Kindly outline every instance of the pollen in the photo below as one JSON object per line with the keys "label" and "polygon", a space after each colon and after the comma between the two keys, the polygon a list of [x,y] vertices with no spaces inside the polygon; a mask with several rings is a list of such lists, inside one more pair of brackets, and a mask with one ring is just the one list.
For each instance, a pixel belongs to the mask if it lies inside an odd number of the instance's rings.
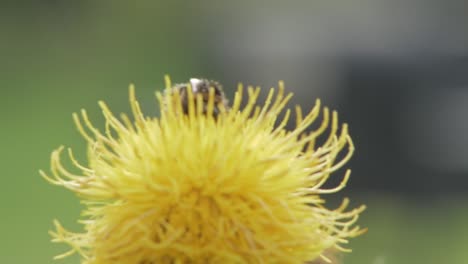
{"label": "pollen", "polygon": [[40,172],[49,183],[66,188],[77,195],[85,207],[80,222],[83,226],[83,232],[70,232],[55,220],[55,230],[50,232],[54,242],[69,244],[70,250],[56,257],[60,259],[75,254],[81,255],[81,264],[224,263],[303,263],[322,257],[325,250],[334,249],[349,251],[342,244],[366,231],[355,224],[364,206],[348,210],[349,199],[345,199],[339,207],[334,209],[326,209],[324,196],[344,189],[350,175],[350,170],[345,171],[340,184],[330,188],[324,187],[332,174],[344,166],[355,150],[346,124],[339,125],[337,113],[321,106],[319,99],[309,112],[303,114],[300,107],[295,107],[295,129],[286,129],[292,111],[285,108],[293,94],[285,94],[283,82],[270,90],[263,104],[257,104],[261,88],[239,86],[229,108],[215,100],[215,90],[211,87],[205,103],[203,96],[187,89],[187,106],[183,105],[180,92],[171,90],[170,79],[166,78],[166,91],[155,93],[161,112],[158,118],[143,115],[132,85],[129,96],[132,116],[123,115],[115,116],[104,102],[98,102],[106,121],[102,131],[93,125],[85,110],[73,115],[75,124],[88,145],[88,160],[84,166],[75,158],[71,148],[66,151],[77,174],[62,166],[63,146],[51,154],[51,173]]}

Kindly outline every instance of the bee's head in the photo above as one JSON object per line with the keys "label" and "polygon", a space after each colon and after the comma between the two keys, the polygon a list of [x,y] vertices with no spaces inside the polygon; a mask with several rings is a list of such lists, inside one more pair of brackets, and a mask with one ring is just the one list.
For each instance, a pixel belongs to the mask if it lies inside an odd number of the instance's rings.
{"label": "bee's head", "polygon": [[218,82],[205,79],[190,78],[190,84],[193,93],[197,93],[208,94],[210,88],[213,88],[216,96],[221,96],[222,91],[222,87],[221,86]]}

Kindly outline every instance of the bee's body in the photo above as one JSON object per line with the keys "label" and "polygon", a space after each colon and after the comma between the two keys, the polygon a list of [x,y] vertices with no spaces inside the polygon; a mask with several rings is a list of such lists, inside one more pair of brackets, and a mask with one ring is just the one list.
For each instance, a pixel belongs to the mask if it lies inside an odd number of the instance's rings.
{"label": "bee's body", "polygon": [[214,89],[214,100],[213,117],[217,117],[221,111],[221,107],[228,111],[228,102],[223,91],[221,84],[215,81],[204,79],[200,79],[192,78],[189,83],[177,84],[171,88],[171,92],[176,90],[179,94],[181,102],[182,109],[185,115],[189,113],[189,93],[188,89],[191,89],[195,106],[196,106],[197,102],[197,97],[201,95],[203,105],[203,109],[202,113],[205,114],[207,113],[207,106],[209,101],[209,97],[210,89]]}

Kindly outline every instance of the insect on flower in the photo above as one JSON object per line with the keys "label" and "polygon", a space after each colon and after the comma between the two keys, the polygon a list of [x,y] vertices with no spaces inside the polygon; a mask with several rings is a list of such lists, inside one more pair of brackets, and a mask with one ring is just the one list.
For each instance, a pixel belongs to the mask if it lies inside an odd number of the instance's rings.
{"label": "insect on flower", "polygon": [[[70,232],[55,220],[55,230],[51,232],[53,242],[66,243],[71,249],[55,258],[62,258],[78,253],[82,264],[224,263],[241,264],[280,263],[303,264],[319,258],[328,259],[330,250],[349,251],[341,246],[366,231],[355,224],[365,206],[348,209],[349,199],[344,199],[339,208],[329,209],[325,206],[325,195],[339,191],[345,187],[350,175],[348,168],[339,185],[332,188],[324,187],[334,172],[342,168],[354,152],[354,146],[346,124],[339,125],[337,112],[322,106],[318,100],[313,108],[304,114],[298,105],[295,110],[296,127],[290,130],[286,127],[292,111],[285,108],[293,94],[286,93],[282,82],[275,88],[270,89],[264,103],[259,103],[260,88],[239,86],[229,106],[219,83],[204,79],[192,79],[186,84],[172,85],[167,76],[165,92],[156,92],[160,113],[158,117],[146,116],[141,110],[133,84],[129,90],[129,100],[133,119],[125,114],[116,117],[104,101],[98,102],[106,121],[103,132],[94,126],[85,110],[73,115],[78,130],[86,141],[88,152],[86,164],[79,163],[70,148],[67,155],[78,172],[74,173],[63,166],[62,156],[63,146],[52,152],[50,173],[40,172],[49,183],[66,188],[79,196],[85,207],[80,222],[83,226],[82,232]],[[317,129],[308,131],[319,116],[323,116]]]}
{"label": "insect on flower", "polygon": [[[212,80],[204,79],[191,78],[189,83],[176,84],[170,89],[165,91],[173,94],[176,90],[179,95],[183,112],[188,115],[189,111],[189,101],[193,100],[195,103],[195,107],[198,107],[198,103],[202,108],[202,112],[205,116],[207,114],[208,104],[210,96],[210,90],[213,90],[214,96],[214,106],[212,114],[215,119],[219,114],[222,111],[228,110],[228,102],[223,91],[222,86],[220,83]],[[196,98],[199,97],[200,99]]]}

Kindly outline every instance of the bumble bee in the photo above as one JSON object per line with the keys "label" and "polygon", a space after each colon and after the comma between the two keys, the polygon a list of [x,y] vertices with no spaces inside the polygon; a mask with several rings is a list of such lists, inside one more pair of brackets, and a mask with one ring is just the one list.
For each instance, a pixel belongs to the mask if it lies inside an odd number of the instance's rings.
{"label": "bumble bee", "polygon": [[222,86],[220,83],[212,80],[204,79],[191,78],[189,83],[177,84],[173,86],[169,92],[178,91],[180,98],[181,102],[182,110],[184,114],[188,114],[189,110],[189,102],[188,89],[191,89],[194,97],[195,108],[197,108],[197,96],[201,95],[203,106],[202,113],[206,115],[209,99],[209,94],[210,88],[214,89],[214,98],[213,117],[216,118],[219,114],[221,112],[221,108],[223,108],[227,111],[229,109],[228,102],[223,91]]}

